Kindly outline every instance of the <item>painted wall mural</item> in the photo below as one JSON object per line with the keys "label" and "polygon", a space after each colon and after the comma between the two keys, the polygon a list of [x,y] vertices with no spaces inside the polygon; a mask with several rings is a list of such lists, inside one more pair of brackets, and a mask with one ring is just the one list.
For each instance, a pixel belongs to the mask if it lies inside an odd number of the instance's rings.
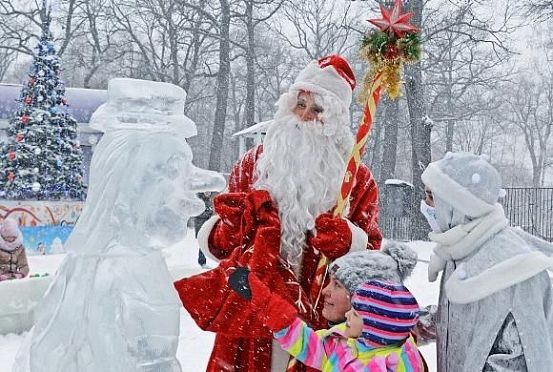
{"label": "painted wall mural", "polygon": [[20,227],[24,238],[24,243],[28,255],[55,254],[64,253],[63,245],[69,236],[76,222],[82,211],[84,202],[76,201],[14,201],[0,200],[0,220],[8,218],[18,221]]}

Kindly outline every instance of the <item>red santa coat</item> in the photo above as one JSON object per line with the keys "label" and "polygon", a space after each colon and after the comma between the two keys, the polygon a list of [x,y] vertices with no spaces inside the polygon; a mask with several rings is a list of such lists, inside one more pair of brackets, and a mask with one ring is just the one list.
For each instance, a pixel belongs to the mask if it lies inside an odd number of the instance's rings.
{"label": "red santa coat", "polygon": [[[223,371],[248,372],[259,372],[270,371],[271,361],[271,348],[272,338],[260,339],[239,338],[229,336],[219,333],[216,337],[214,346],[207,369],[208,372]],[[350,204],[347,219],[366,233],[368,238],[367,249],[380,249],[382,237],[378,225],[378,188],[370,170],[362,163],[358,171],[350,199]],[[229,234],[227,227],[215,219],[205,225],[204,234],[208,240],[202,244],[202,237],[199,238],[200,246],[207,245],[208,252],[217,259],[225,259],[237,248],[243,243],[230,235],[239,235],[238,231],[234,234]],[[249,192],[253,190],[255,167],[257,161],[262,152],[262,144],[246,153],[239,162],[234,165],[229,180],[228,192]],[[298,278],[299,282],[305,293],[311,293],[311,287],[314,283],[315,273],[320,256],[319,252],[308,246],[304,251],[302,259],[301,272]],[[304,317],[309,326],[315,329],[327,328],[328,324],[322,315],[323,302],[321,300],[313,314]],[[306,369],[302,366],[295,371],[301,371]],[[341,252],[342,256],[348,252]]]}

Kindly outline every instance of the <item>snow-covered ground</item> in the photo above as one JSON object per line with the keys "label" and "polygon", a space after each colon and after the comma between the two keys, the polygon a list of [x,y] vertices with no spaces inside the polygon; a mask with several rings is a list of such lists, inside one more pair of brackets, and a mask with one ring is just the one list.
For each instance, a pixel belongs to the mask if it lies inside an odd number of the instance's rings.
{"label": "snow-covered ground", "polygon": [[[204,332],[197,327],[186,311],[181,310],[180,341],[177,356],[181,363],[184,371],[201,371],[205,370],[214,337],[212,333]],[[410,246],[418,252],[420,261],[407,284],[414,294],[421,305],[433,304],[437,303],[438,288],[437,283],[427,283],[426,265],[432,248],[432,243],[420,242],[410,242]],[[198,244],[191,229],[186,239],[182,242],[171,247],[164,251],[167,263],[172,272],[181,272],[185,275],[192,275],[202,271],[197,262]],[[16,352],[26,333],[21,334],[14,334],[0,335],[0,371],[5,372],[11,371]],[[47,273],[54,274],[57,268],[63,259],[63,255],[53,255],[49,256],[29,256],[31,275],[37,273],[42,274]],[[435,346],[431,344],[421,348],[429,365],[430,371],[436,371],[435,362]],[[207,262],[213,266],[214,262]]]}

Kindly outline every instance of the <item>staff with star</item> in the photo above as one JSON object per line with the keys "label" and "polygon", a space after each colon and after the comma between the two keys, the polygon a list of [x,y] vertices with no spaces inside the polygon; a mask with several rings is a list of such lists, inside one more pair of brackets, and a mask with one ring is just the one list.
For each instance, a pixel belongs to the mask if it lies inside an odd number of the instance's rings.
{"label": "staff with star", "polygon": [[[420,58],[420,41],[417,28],[408,22],[414,13],[410,12],[404,13],[401,0],[394,0],[394,6],[390,9],[380,5],[381,18],[367,20],[378,28],[372,29],[364,37],[362,42],[361,55],[369,64],[369,70],[364,78],[362,90],[359,99],[364,108],[363,116],[356,136],[356,140],[349,159],[334,213],[335,216],[341,216],[347,208],[348,201],[364,150],[380,98],[382,88],[392,100],[399,96],[401,87],[400,72],[402,63],[416,63]],[[318,302],[322,289],[322,285],[327,274],[328,260],[324,255],[319,262],[315,279],[316,285],[313,291]]]}

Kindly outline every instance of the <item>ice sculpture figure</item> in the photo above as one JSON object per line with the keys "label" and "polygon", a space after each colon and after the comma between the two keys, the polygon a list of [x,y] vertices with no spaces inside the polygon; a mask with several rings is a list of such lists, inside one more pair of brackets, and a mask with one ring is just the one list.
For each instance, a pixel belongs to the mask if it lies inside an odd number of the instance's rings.
{"label": "ice sculpture figure", "polygon": [[179,302],[160,248],[184,238],[188,218],[201,213],[205,205],[195,194],[204,191],[218,191],[225,187],[225,180],[217,173],[200,169],[192,165],[192,152],[185,139],[196,134],[195,124],[183,115],[186,92],[173,84],[129,79],[114,79],[109,82],[108,101],[94,113],[90,125],[105,132],[92,158],[88,195],[83,212],[65,246],[68,253],[36,312],[36,322],[17,354],[13,370],[17,372],[167,372],[182,371],[176,356],[179,332]]}

